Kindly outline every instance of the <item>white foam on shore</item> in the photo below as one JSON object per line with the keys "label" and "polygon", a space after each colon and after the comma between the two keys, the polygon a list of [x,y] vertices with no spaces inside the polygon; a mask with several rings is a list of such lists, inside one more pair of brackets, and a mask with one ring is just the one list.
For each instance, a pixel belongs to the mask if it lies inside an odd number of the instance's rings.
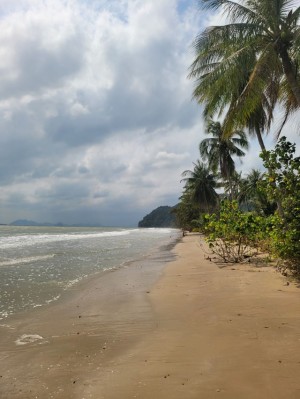
{"label": "white foam on shore", "polygon": [[64,288],[65,290],[70,288],[79,282],[84,278],[82,277],[81,277],[74,279],[69,281],[69,282],[64,285]]}
{"label": "white foam on shore", "polygon": [[58,242],[77,240],[95,238],[100,238],[122,236],[130,234],[130,230],[122,230],[120,231],[108,231],[93,233],[74,233],[70,234],[66,233],[60,234],[36,234],[20,235],[5,237],[0,238],[0,249],[17,248],[21,248],[36,245]]}
{"label": "white foam on shore", "polygon": [[139,228],[135,229],[127,229],[107,231],[91,232],[75,232],[71,233],[51,234],[43,233],[45,234],[30,234],[16,235],[5,237],[0,237],[0,249],[19,248],[43,244],[76,240],[95,238],[96,239],[100,239],[110,237],[115,237],[129,235],[133,233],[141,233],[143,234],[147,233],[154,234],[160,233],[161,234],[171,234],[176,231],[176,229],[168,228]]}
{"label": "white foam on shore", "polygon": [[50,303],[55,301],[59,299],[61,295],[58,295],[54,297],[53,298],[46,301],[47,304],[51,304]]}
{"label": "white foam on shore", "polygon": [[[33,343],[37,342],[40,343],[44,343],[46,342],[43,337],[37,334],[24,334],[16,340],[15,343],[17,346],[30,344]],[[38,342],[39,341],[41,342]]]}
{"label": "white foam on shore", "polygon": [[4,311],[0,312],[0,320],[2,320],[8,317],[8,316],[12,313],[7,311]]}
{"label": "white foam on shore", "polygon": [[22,258],[13,259],[9,259],[2,261],[0,261],[0,267],[3,266],[15,265],[20,264],[25,264],[49,259],[54,257],[55,255],[56,254],[52,254],[48,255],[38,256]]}
{"label": "white foam on shore", "polygon": [[8,324],[0,324],[0,327],[6,328],[12,330],[16,329],[14,328],[16,327],[12,327]]}

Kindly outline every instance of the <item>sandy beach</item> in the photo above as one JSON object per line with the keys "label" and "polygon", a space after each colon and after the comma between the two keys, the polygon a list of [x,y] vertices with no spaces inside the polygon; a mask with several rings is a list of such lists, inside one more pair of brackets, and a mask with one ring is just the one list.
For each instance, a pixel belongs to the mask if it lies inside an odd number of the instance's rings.
{"label": "sandy beach", "polygon": [[210,261],[203,249],[202,238],[196,234],[183,238],[172,251],[166,250],[160,254],[85,282],[74,288],[59,301],[50,305],[0,322],[0,395],[1,399],[20,398],[25,399],[34,398],[127,399],[131,398],[154,399],[200,399],[220,398],[233,399],[263,398],[282,399],[295,399],[300,397],[300,290],[296,283],[289,282],[270,266],[254,265],[229,265],[224,268]]}

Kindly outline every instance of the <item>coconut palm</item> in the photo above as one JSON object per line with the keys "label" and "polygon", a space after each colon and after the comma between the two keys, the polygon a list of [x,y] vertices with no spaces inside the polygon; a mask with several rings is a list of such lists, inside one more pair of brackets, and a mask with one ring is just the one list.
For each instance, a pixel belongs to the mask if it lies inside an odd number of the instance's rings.
{"label": "coconut palm", "polygon": [[[269,97],[262,93],[260,101],[257,104],[256,108],[244,118],[243,126],[248,129],[249,135],[257,138],[259,144],[262,151],[266,150],[263,138],[263,134],[269,132],[273,118],[273,113],[277,102],[277,98],[279,91],[279,84],[275,82],[270,82]],[[224,131],[229,137],[237,120],[236,114],[240,98],[247,86],[251,73],[250,69],[247,76],[245,76],[245,80],[239,88],[239,92],[233,89],[232,92],[231,100],[227,114],[225,115],[224,126]],[[283,103],[283,107],[285,111],[279,128],[276,134],[278,138],[291,113],[296,111],[298,107],[295,98],[291,92],[288,92],[288,86],[282,87],[282,88],[286,93]],[[230,89],[229,84],[226,88]]]}
{"label": "coconut palm", "polygon": [[267,215],[273,214],[276,209],[276,203],[270,203],[267,198],[266,194],[261,185],[264,177],[264,173],[259,170],[252,169],[244,179],[242,179],[240,187],[240,192],[238,198],[240,204],[246,206],[248,210],[254,210],[259,213],[263,213]]}
{"label": "coconut palm", "polygon": [[180,201],[176,207],[174,212],[176,216],[177,223],[179,227],[186,231],[190,231],[194,228],[199,226],[199,214],[201,211],[201,207],[199,203],[195,203],[195,200],[193,199],[192,192],[185,190],[182,195],[179,199]]}
{"label": "coconut palm", "polygon": [[241,186],[243,183],[242,172],[240,172],[234,171],[233,175],[231,177],[230,182],[228,181],[223,182],[222,186],[224,190],[224,195],[225,193],[226,197],[231,195],[233,200],[238,200],[240,194]]}
{"label": "coconut palm", "polygon": [[293,9],[294,0],[201,0],[201,4],[206,8],[214,10],[222,7],[229,18],[230,23],[220,26],[209,27],[197,37],[194,44],[196,56],[191,68],[190,77],[196,80],[194,95],[198,102],[206,104],[205,111],[207,115],[213,115],[217,112],[221,113],[231,105],[231,115],[229,126],[226,130],[228,135],[234,123],[245,125],[248,118],[262,106],[272,107],[267,111],[272,111],[276,101],[280,100],[284,105],[293,103],[300,107],[300,74],[298,68],[300,60],[300,27],[299,23],[300,7]]}
{"label": "coconut palm", "polygon": [[248,149],[248,142],[245,134],[242,130],[237,130],[232,133],[230,138],[225,138],[223,133],[223,128],[220,122],[216,122],[210,119],[207,126],[206,133],[212,135],[212,137],[202,140],[199,146],[200,154],[204,160],[207,160],[209,166],[215,173],[219,171],[222,178],[229,182],[230,190],[230,196],[232,197],[233,193],[232,184],[231,185],[233,175],[235,170],[235,163],[232,156],[243,157],[246,153],[240,148]]}
{"label": "coconut palm", "polygon": [[194,165],[194,170],[186,170],[182,173],[183,179],[182,179],[185,183],[184,191],[189,193],[191,195],[191,199],[196,203],[203,209],[209,213],[210,211],[214,209],[218,203],[218,195],[215,190],[217,186],[217,179],[215,174],[203,163],[198,160]]}

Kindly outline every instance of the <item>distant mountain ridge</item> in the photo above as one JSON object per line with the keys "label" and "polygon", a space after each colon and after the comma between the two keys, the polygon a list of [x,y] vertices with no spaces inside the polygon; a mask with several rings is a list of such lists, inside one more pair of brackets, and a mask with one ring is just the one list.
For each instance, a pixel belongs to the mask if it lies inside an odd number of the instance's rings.
{"label": "distant mountain ridge", "polygon": [[42,222],[42,223],[24,219],[19,219],[15,221],[14,221],[8,225],[15,226],[37,226],[44,227],[42,226],[48,227],[46,226],[53,227],[103,227],[102,225],[98,224],[76,224],[70,225],[64,224],[60,222],[53,224],[54,223]]}
{"label": "distant mountain ridge", "polygon": [[175,215],[171,212],[177,207],[165,206],[160,206],[148,214],[138,223],[138,227],[148,228],[151,227],[176,227],[176,219]]}
{"label": "distant mountain ridge", "polygon": [[56,224],[46,223],[48,222],[41,223],[29,220],[23,219],[19,219],[14,221],[9,225],[16,226],[54,226],[63,225],[60,223]]}

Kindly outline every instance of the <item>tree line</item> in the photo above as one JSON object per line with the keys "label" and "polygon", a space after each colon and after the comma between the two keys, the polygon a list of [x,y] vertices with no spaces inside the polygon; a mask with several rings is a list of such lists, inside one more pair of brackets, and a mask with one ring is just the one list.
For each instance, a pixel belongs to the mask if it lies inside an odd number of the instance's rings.
{"label": "tree line", "polygon": [[[199,159],[194,164],[193,169],[184,171],[181,177],[185,184],[176,213],[179,226],[186,230],[199,229],[206,233],[212,250],[225,261],[240,261],[254,255],[260,249],[266,250],[273,256],[281,260],[284,267],[300,274],[300,157],[296,157],[296,145],[281,135],[282,129],[292,114],[296,114],[300,107],[300,9],[293,0],[199,0],[200,6],[207,10],[222,10],[228,21],[225,25],[208,27],[195,38],[194,45],[195,57],[189,72],[189,78],[195,82],[193,96],[197,102],[203,106],[207,137],[199,144]],[[264,170],[251,169],[246,176],[236,171],[235,160],[243,157],[248,149],[248,137],[256,137],[260,147]],[[277,128],[273,133],[278,140],[273,150],[266,149],[263,136],[274,129],[276,118]],[[279,107],[282,111],[280,122],[276,111]]]}

